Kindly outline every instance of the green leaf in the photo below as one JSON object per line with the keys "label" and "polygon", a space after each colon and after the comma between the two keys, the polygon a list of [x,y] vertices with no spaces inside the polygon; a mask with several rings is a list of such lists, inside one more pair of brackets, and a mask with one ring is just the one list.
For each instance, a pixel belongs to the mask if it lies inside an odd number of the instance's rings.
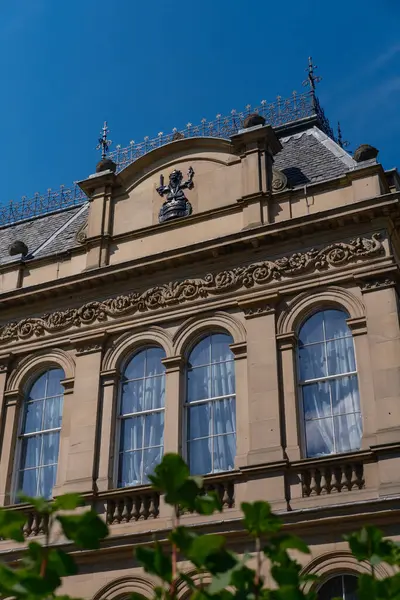
{"label": "green leaf", "polygon": [[185,554],[185,556],[189,553],[191,548],[194,541],[199,535],[195,533],[188,528],[183,526],[179,526],[169,534],[169,538],[171,542],[175,544],[180,551]]}
{"label": "green leaf", "polygon": [[274,536],[270,542],[269,546],[273,546],[275,550],[281,551],[285,551],[290,549],[299,551],[306,554],[310,554],[310,550],[306,543],[300,538],[296,536],[292,535],[288,535],[284,535]]}
{"label": "green leaf", "polygon": [[399,546],[390,540],[385,540],[381,531],[375,527],[367,526],[357,532],[343,537],[348,541],[352,553],[359,561],[368,560],[371,564],[376,565],[382,562],[386,562],[390,564],[397,564],[400,557]]}
{"label": "green leaf", "polygon": [[52,506],[53,511],[62,510],[73,510],[79,507],[84,505],[84,500],[79,494],[73,493],[67,493],[56,498],[53,503]]}
{"label": "green leaf", "polygon": [[64,577],[77,574],[78,570],[73,558],[62,550],[57,550],[53,549],[48,552],[46,574],[47,576],[47,571],[52,571],[61,577]]}
{"label": "green leaf", "polygon": [[264,534],[272,534],[279,530],[281,526],[281,522],[279,518],[271,512],[270,506],[267,502],[261,501],[257,501],[253,503],[249,503],[245,502],[240,505],[244,514],[244,526],[252,537],[258,537]]}
{"label": "green leaf", "polygon": [[172,583],[172,567],[171,556],[164,554],[159,544],[156,544],[154,548],[142,547],[137,548],[136,553],[136,557],[142,565],[145,571],[159,577],[164,581],[168,583]]}
{"label": "green leaf", "polygon": [[19,511],[1,508],[0,511],[0,537],[13,540],[19,542],[24,542],[23,527],[26,520],[26,516]]}
{"label": "green leaf", "polygon": [[79,547],[87,549],[98,549],[100,546],[100,541],[108,535],[108,527],[100,517],[92,509],[79,515],[58,515],[57,519],[61,524],[64,533],[66,537],[74,542]]}
{"label": "green leaf", "polygon": [[149,476],[154,488],[158,491],[165,494],[170,498],[166,501],[169,503],[176,504],[179,502],[179,491],[184,484],[188,479],[190,474],[188,467],[180,455],[168,453],[163,456],[162,462],[154,469],[154,474]]}
{"label": "green leaf", "polygon": [[202,495],[198,495],[196,494],[194,507],[196,512],[203,515],[210,515],[217,511],[222,512],[222,503],[218,495],[214,492],[210,492],[210,493]]}
{"label": "green leaf", "polygon": [[187,556],[196,566],[201,567],[206,566],[208,558],[212,555],[214,555],[220,551],[225,545],[225,536],[214,534],[205,535],[196,537],[193,541]]}
{"label": "green leaf", "polygon": [[38,513],[43,514],[51,514],[52,510],[50,502],[49,502],[44,499],[40,497],[31,497],[26,495],[22,492],[17,492],[17,496],[20,502],[30,504],[35,508]]}

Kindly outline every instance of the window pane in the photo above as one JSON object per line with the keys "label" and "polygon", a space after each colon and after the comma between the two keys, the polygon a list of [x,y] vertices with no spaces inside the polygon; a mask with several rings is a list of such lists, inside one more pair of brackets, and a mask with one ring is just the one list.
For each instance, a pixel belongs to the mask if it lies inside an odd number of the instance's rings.
{"label": "window pane", "polygon": [[206,365],[211,363],[211,343],[210,336],[208,336],[203,339],[195,346],[190,354],[188,362],[190,366]]}
{"label": "window pane", "polygon": [[39,472],[39,490],[38,495],[48,499],[52,497],[52,491],[56,481],[56,465],[42,467]]}
{"label": "window pane", "polygon": [[362,429],[361,418],[361,414],[357,413],[355,414],[351,414],[339,416],[333,418],[334,424],[336,447],[336,452],[346,452],[359,449],[361,444]]}
{"label": "window pane", "polygon": [[299,335],[299,346],[315,342],[321,342],[324,340],[323,329],[323,310],[315,314],[306,321],[301,328]]}
{"label": "window pane", "polygon": [[165,392],[165,376],[155,376],[144,380],[144,397],[143,406],[142,410],[150,410],[163,407],[164,406]]}
{"label": "window pane", "polygon": [[343,377],[330,382],[331,392],[332,398],[333,414],[339,415],[338,414],[360,412],[360,406],[357,375],[349,377]]}
{"label": "window pane", "polygon": [[17,492],[21,491],[25,494],[32,497],[37,497],[37,489],[38,469],[28,469],[28,470],[20,472],[19,479],[19,483]]}
{"label": "window pane", "polygon": [[121,414],[128,414],[137,412],[141,412],[143,409],[143,392],[144,380],[142,379],[140,380],[132,381],[123,384],[122,388],[121,409]]}
{"label": "window pane", "polygon": [[322,586],[318,593],[318,600],[331,600],[335,598],[343,598],[343,593],[342,576],[337,576],[330,579]]}
{"label": "window pane", "polygon": [[212,387],[211,391],[212,397],[231,395],[235,393],[235,382],[234,361],[230,361],[214,364],[212,366]]}
{"label": "window pane", "polygon": [[228,433],[234,433],[236,429],[235,399],[230,398],[214,402],[214,412],[213,419],[214,435]]}
{"label": "window pane", "polygon": [[346,322],[347,316],[343,311],[335,310],[324,310],[325,324],[325,331],[326,339],[329,340],[345,336],[348,336],[352,337],[350,331]]}
{"label": "window pane", "polygon": [[39,434],[39,436],[33,436],[22,439],[21,450],[21,457],[20,468],[23,469],[30,467],[35,467],[40,465],[41,455],[41,446],[42,438]]}
{"label": "window pane", "polygon": [[324,344],[314,344],[316,345],[307,346],[303,348],[300,348],[299,353],[300,379],[304,381],[324,377],[327,375]]}
{"label": "window pane", "polygon": [[316,382],[318,383],[302,386],[303,406],[304,416],[305,420],[319,418],[331,415],[331,406],[329,388],[328,382]]}
{"label": "window pane", "polygon": [[47,373],[44,373],[35,381],[30,389],[28,398],[29,400],[44,399],[46,391],[46,387]]}
{"label": "window pane", "polygon": [[358,578],[354,576],[350,575],[345,575],[343,576],[343,580],[345,591],[345,600],[356,600],[357,598],[357,593],[356,595]]}
{"label": "window pane", "polygon": [[124,378],[128,380],[133,379],[143,378],[145,375],[145,366],[146,350],[142,350],[131,359],[127,365],[124,372]]}
{"label": "window pane", "polygon": [[44,400],[44,413],[43,430],[50,429],[61,427],[62,415],[62,402],[63,398],[61,396],[48,399]]}
{"label": "window pane", "polygon": [[58,396],[63,395],[64,391],[63,387],[60,382],[62,380],[65,378],[64,371],[61,369],[52,369],[47,372],[48,378],[46,396],[49,397],[54,396]]}
{"label": "window pane", "polygon": [[326,418],[324,419],[313,420],[305,422],[307,456],[311,457],[330,454],[334,452],[333,434],[332,425],[332,418]]}
{"label": "window pane", "polygon": [[328,375],[333,375],[355,371],[356,367],[355,362],[353,338],[343,338],[333,341],[327,342]]}
{"label": "window pane", "polygon": [[54,432],[56,433],[43,434],[43,448],[42,463],[43,465],[56,464],[58,460],[59,444],[59,432]]}
{"label": "window pane", "polygon": [[213,439],[213,461],[214,465],[213,472],[217,472],[231,470],[234,468],[234,460],[236,452],[236,437],[234,434],[218,436]]}
{"label": "window pane", "polygon": [[161,374],[165,372],[165,367],[160,361],[165,358],[165,353],[163,349],[159,348],[147,348],[146,365],[146,370],[145,375],[150,376],[158,374]]}
{"label": "window pane", "polygon": [[30,433],[42,430],[43,407],[44,403],[42,400],[34,402],[26,403],[25,406],[24,423],[23,421],[22,433]]}
{"label": "window pane", "polygon": [[155,446],[163,446],[164,426],[164,411],[148,415],[145,417],[144,438],[144,447]]}
{"label": "window pane", "polygon": [[142,450],[138,451],[120,454],[119,461],[119,476],[118,487],[124,487],[134,485],[141,485],[142,457]]}
{"label": "window pane", "polygon": [[142,483],[144,484],[149,482],[148,476],[154,473],[155,467],[161,462],[163,450],[161,446],[157,448],[153,448],[144,450],[143,455],[143,478]]}
{"label": "window pane", "polygon": [[200,404],[202,405],[193,406],[188,409],[188,439],[191,440],[198,438],[206,437],[211,434],[211,426],[212,422],[211,415],[212,407],[210,403]]}
{"label": "window pane", "polygon": [[188,459],[190,471],[192,475],[198,475],[210,473],[212,468],[211,461],[211,438],[193,441],[188,444]]}
{"label": "window pane", "polygon": [[188,391],[187,402],[190,402],[198,400],[207,399],[211,397],[211,369],[210,365],[205,367],[198,367],[188,372]]}
{"label": "window pane", "polygon": [[213,334],[211,337],[211,362],[215,363],[216,362],[226,361],[233,360],[233,354],[228,346],[233,343],[231,336],[226,334]]}
{"label": "window pane", "polygon": [[121,419],[120,447],[120,451],[125,451],[135,449],[139,449],[143,447],[143,423],[144,417],[134,417],[134,418]]}

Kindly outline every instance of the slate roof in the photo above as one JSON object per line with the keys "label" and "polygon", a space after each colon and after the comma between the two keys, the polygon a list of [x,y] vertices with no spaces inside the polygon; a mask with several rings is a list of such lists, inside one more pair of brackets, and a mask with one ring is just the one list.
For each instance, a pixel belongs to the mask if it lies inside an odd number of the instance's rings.
{"label": "slate roof", "polygon": [[[59,212],[45,215],[6,226],[0,229],[0,264],[9,263],[20,258],[17,256],[10,256],[8,250],[9,246],[13,241],[20,240],[24,242],[28,248],[28,259],[31,255],[35,255],[37,250],[48,240],[60,232],[58,237],[64,241],[65,245],[52,246],[53,252],[57,252],[68,250],[78,243],[74,240],[74,236],[79,226],[75,229],[78,224],[78,219],[73,220],[70,227],[63,231],[61,229],[69,223],[83,208],[80,206],[65,209]],[[61,237],[68,230],[70,234],[69,238],[65,236]],[[74,234],[72,235],[70,229],[74,229]]]}
{"label": "slate roof", "polygon": [[358,164],[330,138],[315,127],[313,127],[305,131],[280,140],[283,148],[275,157],[274,166],[285,173],[289,184],[294,187],[334,178],[344,174]]}
{"label": "slate roof", "polygon": [[[286,137],[280,137],[283,148],[275,157],[274,166],[286,174],[289,184],[294,187],[338,177],[357,167],[357,163],[330,138],[315,126],[302,132]],[[64,252],[80,246],[76,239],[76,234],[87,218],[88,203],[81,206],[70,207],[58,212],[22,221],[0,228],[0,265],[20,259],[16,256],[9,256],[8,248],[13,241],[22,240],[28,247],[29,253],[27,259],[38,258]]]}

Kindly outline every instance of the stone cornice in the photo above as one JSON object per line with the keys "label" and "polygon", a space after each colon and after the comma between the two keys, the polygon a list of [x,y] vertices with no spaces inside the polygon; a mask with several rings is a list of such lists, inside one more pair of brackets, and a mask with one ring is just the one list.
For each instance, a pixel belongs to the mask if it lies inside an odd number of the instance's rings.
{"label": "stone cornice", "polygon": [[101,301],[90,301],[79,307],[44,314],[40,317],[29,317],[0,326],[0,343],[36,338],[45,334],[57,333],[115,319],[121,317],[175,307],[198,300],[253,289],[281,280],[287,279],[310,272],[331,270],[355,262],[384,255],[385,251],[379,233],[374,233],[370,238],[358,237],[348,242],[336,242],[320,248],[312,248],[303,252],[298,252],[272,260],[266,260],[214,273],[209,273],[202,277],[194,279],[177,280],[149,288],[142,292],[135,292],[124,294]]}
{"label": "stone cornice", "polygon": [[[364,223],[371,226],[371,218],[378,214],[398,214],[400,210],[398,194],[392,193],[356,203],[327,210],[321,213],[307,215],[261,226],[246,232],[240,231],[217,239],[203,241],[186,248],[178,248],[146,258],[137,259],[71,275],[56,281],[47,281],[31,287],[13,290],[0,294],[0,303],[5,311],[8,304],[14,310],[19,305],[23,305],[48,298],[63,297],[75,290],[88,290],[105,285],[110,282],[122,281],[133,276],[137,277],[144,273],[159,272],[166,268],[170,268],[175,260],[181,266],[186,262],[193,264],[193,253],[196,252],[196,263],[215,258],[220,253],[224,254],[229,247],[229,255],[240,254],[255,246],[260,247],[286,239],[297,239],[302,235],[314,232],[316,225],[321,232],[326,229],[331,231],[336,228],[342,230],[345,225],[352,227],[356,224],[358,228]],[[147,235],[147,228],[128,233],[126,238]],[[34,264],[46,264],[53,261],[54,257],[44,257],[34,261]],[[81,247],[74,251],[82,253]]]}

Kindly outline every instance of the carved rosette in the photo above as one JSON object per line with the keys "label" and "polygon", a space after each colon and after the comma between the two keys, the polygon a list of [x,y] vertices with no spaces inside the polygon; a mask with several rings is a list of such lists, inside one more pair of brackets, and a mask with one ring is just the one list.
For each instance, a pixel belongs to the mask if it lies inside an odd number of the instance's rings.
{"label": "carved rosette", "polygon": [[278,192],[282,191],[288,187],[288,181],[286,175],[281,171],[275,168],[272,168],[272,191],[274,192]]}
{"label": "carved rosette", "polygon": [[88,226],[88,222],[86,221],[78,230],[75,236],[76,242],[80,244],[85,244],[87,239]]}
{"label": "carved rosette", "polygon": [[80,307],[45,314],[40,317],[32,317],[0,326],[0,342],[23,340],[48,333],[64,331],[73,327],[80,327],[122,316],[172,307],[199,299],[220,295],[265,285],[272,282],[313,271],[318,271],[341,267],[348,263],[378,256],[385,252],[378,233],[374,233],[371,238],[358,237],[348,242],[333,243],[321,249],[313,248],[304,252],[298,252],[272,261],[268,260],[230,269],[216,273],[209,273],[202,278],[171,282],[151,288],[143,292],[134,292],[101,301],[89,302]]}

